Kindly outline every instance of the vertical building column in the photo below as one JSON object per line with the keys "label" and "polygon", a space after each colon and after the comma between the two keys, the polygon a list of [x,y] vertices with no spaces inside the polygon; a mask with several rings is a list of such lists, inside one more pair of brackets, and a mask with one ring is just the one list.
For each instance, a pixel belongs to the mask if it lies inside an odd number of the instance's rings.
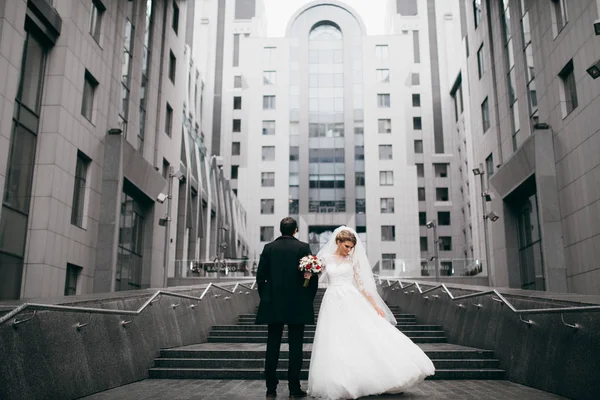
{"label": "vertical building column", "polygon": [[552,130],[535,130],[535,159],[536,168],[535,173],[539,219],[542,241],[542,249],[546,291],[564,293],[568,291],[563,238],[559,196],[556,175],[556,165],[554,155],[553,135]]}
{"label": "vertical building column", "polygon": [[114,292],[117,258],[117,250],[119,241],[120,213],[121,199],[123,191],[123,138],[120,134],[113,134],[109,133],[105,138],[104,163],[102,178],[102,189],[99,220],[96,265],[94,280],[94,292]]}

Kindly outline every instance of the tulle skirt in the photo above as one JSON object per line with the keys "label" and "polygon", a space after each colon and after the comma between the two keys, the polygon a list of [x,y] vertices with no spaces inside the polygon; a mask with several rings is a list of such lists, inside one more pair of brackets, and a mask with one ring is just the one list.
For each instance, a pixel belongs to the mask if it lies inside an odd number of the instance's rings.
{"label": "tulle skirt", "polygon": [[435,370],[432,362],[420,348],[394,326],[378,315],[371,303],[351,284],[328,287],[324,296],[318,319],[309,371],[308,390],[310,396],[329,399],[354,399],[364,396],[388,393],[399,393],[434,374]]}

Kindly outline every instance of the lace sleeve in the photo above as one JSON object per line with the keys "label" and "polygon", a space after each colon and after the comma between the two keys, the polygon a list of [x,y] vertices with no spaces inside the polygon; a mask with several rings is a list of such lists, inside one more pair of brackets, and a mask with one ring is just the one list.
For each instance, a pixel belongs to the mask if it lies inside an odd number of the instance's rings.
{"label": "lace sleeve", "polygon": [[355,284],[360,291],[364,293],[364,284],[362,278],[361,278],[359,269],[357,263],[353,261],[354,280]]}

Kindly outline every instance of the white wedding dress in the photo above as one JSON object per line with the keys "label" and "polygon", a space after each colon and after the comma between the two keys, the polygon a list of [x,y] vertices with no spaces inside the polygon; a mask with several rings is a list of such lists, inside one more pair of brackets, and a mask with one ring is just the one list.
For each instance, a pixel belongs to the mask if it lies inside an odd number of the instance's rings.
{"label": "white wedding dress", "polygon": [[327,275],[328,285],[320,309],[311,356],[308,384],[308,394],[314,397],[330,399],[354,399],[364,396],[387,393],[398,393],[434,374],[434,365],[421,349],[387,320],[379,315],[373,306],[361,292],[362,284],[357,268],[350,259],[342,259],[332,256],[323,260],[325,267],[323,275]]}

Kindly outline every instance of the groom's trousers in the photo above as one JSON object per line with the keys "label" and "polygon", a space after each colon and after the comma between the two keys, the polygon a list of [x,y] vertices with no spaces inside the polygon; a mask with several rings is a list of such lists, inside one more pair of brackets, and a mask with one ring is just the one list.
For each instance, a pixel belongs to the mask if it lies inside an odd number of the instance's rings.
{"label": "groom's trousers", "polygon": [[[305,325],[301,324],[289,324],[288,329],[289,355],[288,380],[288,386],[291,392],[300,390],[300,375],[303,359],[303,341]],[[284,324],[278,323],[268,324],[267,352],[266,350],[265,372],[266,384],[268,390],[275,390],[279,382],[276,375],[280,352]]]}

